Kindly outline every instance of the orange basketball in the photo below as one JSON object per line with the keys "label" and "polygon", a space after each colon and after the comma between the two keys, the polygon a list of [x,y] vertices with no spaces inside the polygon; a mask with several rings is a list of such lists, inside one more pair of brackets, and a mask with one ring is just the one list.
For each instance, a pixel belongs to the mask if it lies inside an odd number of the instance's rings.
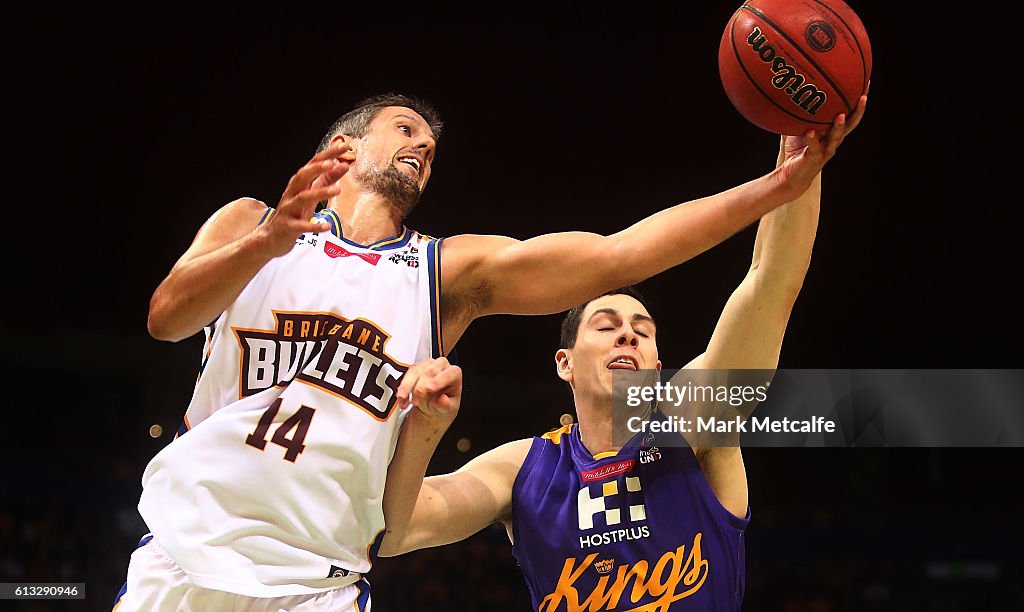
{"label": "orange basketball", "polygon": [[719,52],[719,71],[726,94],[739,113],[755,125],[775,134],[800,135],[810,129],[823,130],[828,128],[839,113],[853,113],[861,95],[866,92],[872,65],[870,42],[860,18],[841,0],[747,0],[732,16],[722,36]]}

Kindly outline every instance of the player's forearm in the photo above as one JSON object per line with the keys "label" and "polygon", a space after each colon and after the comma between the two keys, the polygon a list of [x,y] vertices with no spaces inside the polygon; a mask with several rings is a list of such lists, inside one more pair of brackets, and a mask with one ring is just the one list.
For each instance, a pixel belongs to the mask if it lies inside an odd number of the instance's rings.
{"label": "player's forearm", "polygon": [[751,270],[756,277],[756,286],[794,297],[801,288],[810,264],[810,259],[817,228],[820,209],[821,179],[820,173],[807,191],[798,198],[767,213],[760,221],[754,247]]}
{"label": "player's forearm", "polygon": [[[686,261],[715,246],[754,222],[772,209],[796,197],[791,182],[784,182],[777,169],[767,175],[721,193],[678,205],[655,214],[617,233],[607,236],[585,232],[569,232],[539,236],[522,242],[493,238],[472,238],[469,248],[478,251],[479,266],[468,266],[465,274],[451,273],[446,277],[461,279],[463,291],[483,303],[480,314],[547,314],[564,310],[605,291],[640,282]],[[449,292],[460,292],[449,285]]]}
{"label": "player's forearm", "polygon": [[259,235],[255,232],[213,251],[178,263],[156,290],[151,298],[148,320],[148,328],[151,335],[158,340],[177,341],[191,336],[213,321],[236,300],[241,292],[257,273],[271,258],[262,247]]}
{"label": "player's forearm", "polygon": [[414,549],[407,545],[407,537],[414,522],[426,524],[436,523],[430,515],[438,500],[433,498],[433,491],[423,486],[426,470],[440,440],[452,422],[430,419],[414,408],[402,429],[394,456],[389,466],[383,501],[383,508],[385,519],[385,532],[379,555],[384,556],[394,556]]}
{"label": "player's forearm", "polygon": [[701,361],[701,367],[711,369],[774,369],[778,364],[784,333],[808,268],[818,220],[820,181],[816,178],[805,194],[767,214],[761,220],[756,238],[752,265],[746,276],[729,298]]}
{"label": "player's forearm", "polygon": [[678,205],[655,214],[610,237],[615,251],[619,254],[618,265],[631,274],[630,283],[638,282],[684,262],[715,246],[748,226],[769,212],[795,197],[792,190],[782,184],[773,173],[718,194]]}

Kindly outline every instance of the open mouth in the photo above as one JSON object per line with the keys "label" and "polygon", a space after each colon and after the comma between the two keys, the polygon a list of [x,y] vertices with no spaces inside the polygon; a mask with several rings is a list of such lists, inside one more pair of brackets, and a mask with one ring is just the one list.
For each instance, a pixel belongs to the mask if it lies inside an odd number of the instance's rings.
{"label": "open mouth", "polygon": [[620,356],[611,361],[607,366],[608,369],[617,370],[627,370],[636,371],[640,368],[638,362],[635,358],[628,356]]}
{"label": "open mouth", "polygon": [[411,156],[402,156],[397,158],[397,162],[410,166],[415,172],[418,179],[421,175],[421,172],[423,164],[421,160],[415,157]]}

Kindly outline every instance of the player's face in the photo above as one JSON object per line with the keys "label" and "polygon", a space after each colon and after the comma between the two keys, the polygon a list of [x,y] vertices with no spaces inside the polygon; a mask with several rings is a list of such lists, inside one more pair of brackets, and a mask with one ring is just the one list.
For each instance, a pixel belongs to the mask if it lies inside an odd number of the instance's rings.
{"label": "player's face", "polygon": [[436,146],[434,136],[427,122],[416,111],[403,107],[386,107],[380,111],[371,123],[366,134],[352,143],[356,152],[355,177],[365,188],[384,196],[403,212],[403,216],[407,215],[416,204],[429,179]]}
{"label": "player's face", "polygon": [[611,396],[613,373],[618,370],[637,370],[661,369],[655,338],[656,329],[653,319],[641,303],[631,296],[619,294],[601,297],[589,303],[582,315],[576,343],[572,349],[559,351],[556,356],[560,377],[572,383],[575,392],[600,396]]}

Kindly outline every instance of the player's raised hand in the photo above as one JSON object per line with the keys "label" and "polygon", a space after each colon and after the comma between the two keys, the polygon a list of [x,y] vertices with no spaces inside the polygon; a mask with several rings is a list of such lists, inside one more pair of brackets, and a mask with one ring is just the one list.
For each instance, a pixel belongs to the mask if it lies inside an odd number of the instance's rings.
{"label": "player's raised hand", "polygon": [[860,124],[866,109],[867,92],[859,100],[854,112],[848,116],[844,114],[838,115],[830,128],[822,132],[812,130],[800,136],[782,136],[782,162],[779,168],[779,179],[793,192],[795,197],[803,193],[823,167],[835,154],[842,141]]}
{"label": "player's raised hand", "polygon": [[314,156],[292,176],[271,218],[257,229],[267,250],[274,258],[288,253],[294,245],[297,238],[304,233],[318,233],[329,229],[329,225],[322,221],[310,221],[318,203],[339,193],[341,187],[336,183],[348,170],[355,157],[348,143],[339,142]]}
{"label": "player's raised hand", "polygon": [[407,370],[400,383],[397,392],[399,407],[405,408],[412,404],[424,415],[434,420],[447,421],[454,420],[460,406],[463,380],[461,368],[451,364],[444,356],[436,359],[428,359],[416,363]]}

